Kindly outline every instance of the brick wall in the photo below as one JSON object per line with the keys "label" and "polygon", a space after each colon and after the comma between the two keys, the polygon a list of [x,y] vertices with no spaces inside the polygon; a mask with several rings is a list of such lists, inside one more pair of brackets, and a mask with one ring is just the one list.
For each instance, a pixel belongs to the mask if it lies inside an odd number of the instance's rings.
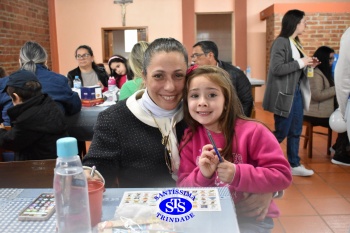
{"label": "brick wall", "polygon": [[[328,46],[332,48],[338,53],[339,49],[340,38],[343,33],[350,25],[350,13],[306,13],[307,26],[303,34],[299,37],[306,53],[310,56],[312,56],[317,48],[323,45]],[[273,41],[277,37],[280,32],[282,19],[284,14],[275,13],[266,18],[266,53],[267,59],[266,70],[268,70],[271,46]]]}
{"label": "brick wall", "polygon": [[9,73],[11,73],[19,68],[19,51],[25,42],[30,40],[35,41],[42,45],[47,51],[49,59],[48,62],[48,66],[51,67],[51,60],[49,24],[48,11],[48,0],[1,0],[0,9],[0,66],[4,68]]}

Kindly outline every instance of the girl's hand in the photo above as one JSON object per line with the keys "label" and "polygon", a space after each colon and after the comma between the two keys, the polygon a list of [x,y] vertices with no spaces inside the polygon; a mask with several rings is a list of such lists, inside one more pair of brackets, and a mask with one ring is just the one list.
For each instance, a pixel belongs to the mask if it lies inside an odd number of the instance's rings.
{"label": "girl's hand", "polygon": [[225,160],[221,163],[219,163],[217,170],[219,179],[223,182],[228,183],[232,183],[235,173],[236,169],[236,165],[224,159],[222,160]]}
{"label": "girl's hand", "polygon": [[0,126],[0,128],[5,129],[5,127],[3,123],[1,123]]}
{"label": "girl's hand", "polygon": [[213,146],[210,144],[206,144],[208,145],[203,146],[201,155],[199,158],[199,168],[203,176],[209,179],[209,177],[210,179],[216,170],[218,163],[219,165],[219,160],[213,149]]}

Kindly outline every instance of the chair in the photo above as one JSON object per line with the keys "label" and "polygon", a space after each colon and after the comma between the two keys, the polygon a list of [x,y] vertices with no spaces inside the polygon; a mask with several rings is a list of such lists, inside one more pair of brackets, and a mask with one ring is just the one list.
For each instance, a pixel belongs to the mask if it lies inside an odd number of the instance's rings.
{"label": "chair", "polygon": [[18,161],[4,162],[0,162],[0,178],[1,176],[0,188],[53,188],[54,169],[56,164],[56,159],[49,159],[47,160],[36,160]]}
{"label": "chair", "polygon": [[[330,154],[329,148],[331,147],[332,139],[332,129],[328,126],[315,125],[310,121],[309,121],[304,118],[303,125],[307,126],[306,127],[305,135],[301,135],[305,138],[303,147],[304,149],[308,147],[307,153],[308,157],[308,158],[312,158],[313,137],[313,133],[315,133],[328,136],[327,143],[327,155],[331,155]],[[328,133],[327,134],[322,132],[315,131],[314,132],[313,127],[317,127],[316,126],[324,127],[328,129]]]}

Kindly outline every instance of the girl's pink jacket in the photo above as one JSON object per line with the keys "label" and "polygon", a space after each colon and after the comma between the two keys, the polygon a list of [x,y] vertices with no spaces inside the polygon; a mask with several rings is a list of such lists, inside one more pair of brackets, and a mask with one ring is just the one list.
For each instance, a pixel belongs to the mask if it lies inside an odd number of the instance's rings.
{"label": "girl's pink jacket", "polygon": [[[271,193],[284,190],[291,184],[292,178],[290,166],[283,153],[277,140],[270,130],[263,125],[257,122],[237,119],[235,127],[235,133],[233,147],[232,161],[236,164],[236,172],[233,181],[229,184],[221,182],[215,173],[211,179],[205,178],[201,173],[198,166],[198,161],[203,146],[210,143],[209,139],[203,126],[199,127],[198,131],[193,135],[191,140],[183,146],[184,142],[183,140],[180,145],[181,151],[180,150],[181,161],[178,174],[177,186],[182,187],[204,187],[227,186],[231,193],[234,202],[237,203],[243,198],[243,193]],[[211,133],[218,148],[224,148],[224,134]],[[278,217],[280,212],[272,200],[267,216],[270,217]],[[187,128],[183,137],[186,138],[191,132]]]}

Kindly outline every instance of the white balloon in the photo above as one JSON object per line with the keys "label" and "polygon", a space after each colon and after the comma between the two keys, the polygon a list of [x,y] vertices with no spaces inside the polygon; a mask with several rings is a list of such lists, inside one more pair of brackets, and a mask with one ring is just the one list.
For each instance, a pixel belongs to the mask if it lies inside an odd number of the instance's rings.
{"label": "white balloon", "polygon": [[343,117],[342,113],[340,112],[339,108],[332,113],[329,119],[329,124],[331,129],[336,132],[341,133],[346,132],[347,130],[347,126],[346,122]]}

